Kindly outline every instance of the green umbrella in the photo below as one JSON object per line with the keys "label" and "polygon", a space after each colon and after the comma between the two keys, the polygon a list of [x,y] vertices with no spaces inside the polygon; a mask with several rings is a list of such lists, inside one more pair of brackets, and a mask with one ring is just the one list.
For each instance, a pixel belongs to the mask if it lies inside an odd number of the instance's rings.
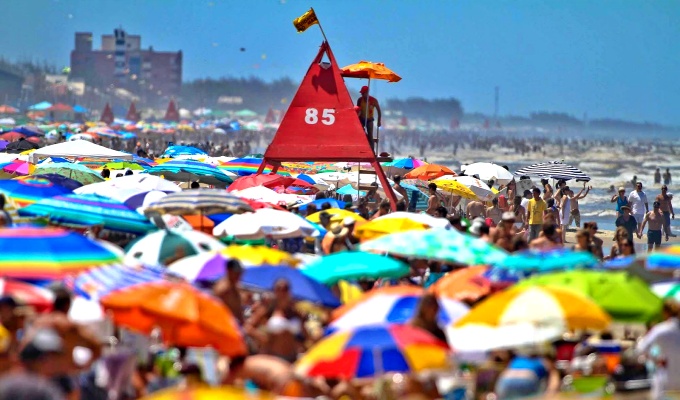
{"label": "green umbrella", "polygon": [[104,181],[104,179],[101,175],[81,164],[65,162],[61,162],[57,163],[44,163],[38,164],[33,174],[43,174],[54,173],[77,181],[85,185]]}
{"label": "green umbrella", "polygon": [[409,231],[387,235],[364,243],[358,247],[363,251],[387,253],[411,258],[432,260],[469,265],[501,264],[509,255],[503,250],[478,238],[452,230],[440,229],[430,229],[422,231]]}
{"label": "green umbrella", "polygon": [[104,165],[104,167],[109,169],[112,170],[122,170],[126,169],[135,170],[144,170],[145,168],[141,165],[139,163],[126,161],[121,161],[117,162],[110,162]]}
{"label": "green umbrella", "polygon": [[324,284],[331,285],[336,283],[340,280],[354,280],[364,278],[399,278],[408,274],[410,270],[408,265],[392,258],[375,254],[356,251],[342,252],[322,257],[309,265],[301,271],[309,277]]}
{"label": "green umbrella", "polygon": [[565,287],[581,293],[590,298],[612,316],[614,320],[624,322],[648,322],[660,316],[662,305],[662,299],[652,292],[649,286],[641,279],[624,271],[593,271],[579,270],[532,276],[518,285],[543,285]]}

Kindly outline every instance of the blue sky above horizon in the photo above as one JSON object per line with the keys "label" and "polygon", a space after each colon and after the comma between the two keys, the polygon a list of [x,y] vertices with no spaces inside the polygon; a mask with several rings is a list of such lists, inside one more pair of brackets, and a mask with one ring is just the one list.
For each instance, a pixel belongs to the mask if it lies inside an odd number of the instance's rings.
{"label": "blue sky above horizon", "polygon": [[[318,26],[298,35],[291,21],[313,5],[322,24],[338,62],[343,66],[360,60],[381,61],[404,77],[396,84],[379,83],[374,93],[380,98],[420,96],[428,98],[457,97],[467,112],[493,113],[495,85],[500,87],[500,115],[523,115],[542,110],[568,113],[581,118],[586,111],[590,118],[608,117],[680,125],[680,0],[643,1],[568,0],[543,2],[536,0],[378,1],[220,0],[4,0],[0,52],[4,58],[45,60],[60,67],[68,65],[75,32],[93,32],[95,48],[100,45],[100,36],[121,25],[129,34],[141,34],[143,47],[184,52],[184,79],[227,76],[258,77],[268,81],[286,76],[296,81],[301,80],[322,39]],[[363,83],[358,81],[349,84],[357,88]]]}

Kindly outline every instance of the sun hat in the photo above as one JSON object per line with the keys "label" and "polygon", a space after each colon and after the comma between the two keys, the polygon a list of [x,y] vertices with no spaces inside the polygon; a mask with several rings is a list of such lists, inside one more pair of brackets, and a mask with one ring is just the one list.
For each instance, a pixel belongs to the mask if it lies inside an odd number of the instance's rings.
{"label": "sun hat", "polygon": [[504,221],[508,221],[515,220],[516,218],[515,214],[513,212],[507,211],[509,212],[504,212],[501,219]]}

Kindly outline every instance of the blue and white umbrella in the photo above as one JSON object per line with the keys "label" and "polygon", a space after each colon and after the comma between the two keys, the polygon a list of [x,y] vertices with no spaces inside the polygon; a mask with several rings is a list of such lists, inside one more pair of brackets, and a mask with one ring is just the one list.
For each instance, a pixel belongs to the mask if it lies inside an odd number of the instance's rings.
{"label": "blue and white umbrella", "polygon": [[175,158],[179,156],[183,156],[187,155],[192,156],[194,155],[205,156],[209,155],[204,151],[196,147],[188,146],[175,145],[173,146],[169,146],[161,156],[161,158]]}
{"label": "blue and white umbrella", "polygon": [[536,164],[516,170],[514,176],[525,176],[541,178],[561,179],[566,180],[576,179],[578,181],[590,181],[590,177],[577,168],[559,161],[553,161]]}
{"label": "blue and white umbrella", "polygon": [[162,175],[166,179],[173,181],[187,182],[196,181],[207,184],[221,187],[225,187],[233,182],[234,174],[225,171],[209,164],[195,161],[185,160],[174,160],[150,168],[146,172],[153,175]]}
{"label": "blue and white umbrella", "polygon": [[117,264],[94,269],[80,274],[74,278],[67,279],[67,284],[72,287],[75,293],[80,295],[88,299],[99,299],[113,291],[125,288],[136,284],[152,282],[162,280],[164,275],[164,268],[159,266],[132,266]]}

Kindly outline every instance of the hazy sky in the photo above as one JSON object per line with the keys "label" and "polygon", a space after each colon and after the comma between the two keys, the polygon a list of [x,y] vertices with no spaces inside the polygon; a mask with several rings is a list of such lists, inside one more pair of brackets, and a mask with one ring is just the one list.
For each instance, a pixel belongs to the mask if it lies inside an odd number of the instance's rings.
{"label": "hazy sky", "polygon": [[[493,113],[493,86],[500,86],[500,113],[524,115],[537,110],[563,111],[581,118],[586,110],[591,118],[611,117],[680,125],[680,1],[586,0],[492,0],[331,0],[327,1],[267,0],[2,0],[0,55],[14,59],[31,57],[63,66],[68,65],[76,31],[94,32],[96,48],[101,34],[110,34],[119,25],[131,34],[142,34],[142,46],[184,52],[184,79],[226,76],[255,76],[268,80],[284,76],[301,80],[322,39],[318,26],[298,35],[291,22],[313,5],[341,67],[362,60],[382,61],[404,78],[397,84],[378,83],[377,97],[455,97],[461,100],[466,111]],[[351,82],[350,87],[358,88],[362,82]]]}

